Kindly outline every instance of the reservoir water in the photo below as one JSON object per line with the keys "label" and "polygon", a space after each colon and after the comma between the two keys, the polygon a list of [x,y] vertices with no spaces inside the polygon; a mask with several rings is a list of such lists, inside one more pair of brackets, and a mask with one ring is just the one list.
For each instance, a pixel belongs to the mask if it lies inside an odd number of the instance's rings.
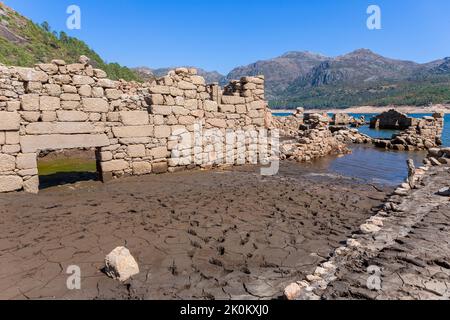
{"label": "reservoir water", "polygon": [[[313,166],[321,170],[325,169],[326,171],[360,180],[363,182],[393,186],[398,185],[403,182],[407,176],[407,169],[406,160],[413,159],[418,167],[421,165],[423,160],[426,155],[426,151],[416,152],[412,152],[390,151],[378,149],[371,145],[353,145],[349,147],[353,150],[351,154],[338,157],[327,157],[314,161]],[[397,132],[394,130],[378,130],[370,129],[369,126],[362,126],[359,131],[374,138],[389,138]],[[450,147],[450,114],[445,115],[445,122],[443,136],[443,144]],[[374,116],[373,114],[364,114],[367,120]],[[428,114],[413,114],[414,117],[422,117]],[[287,116],[291,114],[273,114],[277,116]],[[352,114],[352,116],[359,118],[362,114]]]}

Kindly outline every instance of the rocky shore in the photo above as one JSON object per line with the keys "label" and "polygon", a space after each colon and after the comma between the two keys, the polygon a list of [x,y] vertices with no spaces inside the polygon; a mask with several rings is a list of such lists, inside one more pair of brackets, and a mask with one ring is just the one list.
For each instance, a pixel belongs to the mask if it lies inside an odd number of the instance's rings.
{"label": "rocky shore", "polygon": [[450,193],[449,184],[450,170],[448,166],[427,166],[415,169],[410,162],[410,172],[408,180],[392,194],[386,203],[380,208],[379,212],[360,226],[360,230],[347,240],[346,246],[338,248],[329,260],[317,267],[314,272],[304,279],[289,285],[285,290],[285,296],[289,299],[430,299],[449,299],[450,295],[449,285],[450,271],[448,258],[450,254],[449,248],[450,238],[448,223],[450,203]]}

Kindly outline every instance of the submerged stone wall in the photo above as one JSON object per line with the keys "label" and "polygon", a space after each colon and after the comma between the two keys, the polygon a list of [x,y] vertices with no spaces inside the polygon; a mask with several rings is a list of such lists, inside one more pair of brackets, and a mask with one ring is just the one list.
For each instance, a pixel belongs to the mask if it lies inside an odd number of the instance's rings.
{"label": "submerged stone wall", "polygon": [[377,147],[402,151],[428,150],[428,149],[437,147],[443,143],[441,139],[444,126],[444,113],[436,113],[431,116],[427,116],[420,119],[418,118],[408,118],[412,124],[407,129],[400,133],[393,136],[391,140],[375,140],[374,143]]}
{"label": "submerged stone wall", "polygon": [[330,128],[330,118],[325,114],[314,114],[304,113],[304,108],[298,108],[293,115],[286,117],[277,117],[272,120],[273,127],[279,129],[282,139],[280,151],[281,159],[294,160],[300,162],[308,162],[328,155],[337,154],[344,154],[349,152],[344,141],[333,134]]}
{"label": "submerged stone wall", "polygon": [[[232,82],[222,90],[217,84],[206,84],[204,79],[193,69],[179,68],[152,83],[139,83],[109,80],[105,71],[93,68],[86,57],[81,57],[79,63],[67,64],[59,59],[47,64],[40,64],[33,68],[12,67],[0,66],[0,192],[23,190],[36,193],[39,186],[37,158],[40,151],[82,148],[96,148],[99,171],[104,180],[115,177],[172,171],[206,164],[214,164],[215,139],[224,137],[227,129],[240,130],[256,130],[268,127],[268,107],[264,97],[264,77],[247,77]],[[180,148],[180,141],[188,136],[193,139],[195,125],[208,129],[216,129],[216,136],[210,139],[196,140],[196,144]],[[240,163],[253,159],[258,150],[245,150],[245,141],[230,151],[245,151],[232,153],[232,157],[244,157]],[[170,157],[175,152],[185,157]],[[198,160],[193,159],[194,153]]]}

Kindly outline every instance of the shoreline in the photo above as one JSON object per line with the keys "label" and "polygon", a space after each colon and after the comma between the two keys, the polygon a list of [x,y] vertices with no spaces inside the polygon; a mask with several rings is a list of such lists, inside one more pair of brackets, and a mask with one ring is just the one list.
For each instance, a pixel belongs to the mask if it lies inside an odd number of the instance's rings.
{"label": "shoreline", "polygon": [[[443,112],[449,115],[450,111],[450,105],[435,105],[437,106],[429,107],[403,106],[389,106],[383,107],[365,106],[353,107],[342,109],[308,109],[304,112],[313,113],[345,113],[368,114],[377,114],[394,109],[400,112],[405,113],[423,113],[427,114],[437,112]],[[276,110],[272,109],[272,113],[290,113],[296,110],[294,109],[282,109]]]}

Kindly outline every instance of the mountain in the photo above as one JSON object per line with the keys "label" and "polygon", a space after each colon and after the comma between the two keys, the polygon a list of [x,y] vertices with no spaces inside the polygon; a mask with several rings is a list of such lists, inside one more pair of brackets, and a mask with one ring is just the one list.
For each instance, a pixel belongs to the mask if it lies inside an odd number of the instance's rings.
{"label": "mountain", "polygon": [[351,85],[357,85],[386,80],[399,80],[404,79],[410,76],[419,68],[418,64],[413,62],[389,59],[376,54],[369,50],[365,49],[361,49],[342,56],[328,60],[316,66],[306,75],[295,80],[290,86],[308,86],[315,87],[327,85],[340,85],[344,84]]}
{"label": "mountain", "polygon": [[284,91],[280,92],[271,100],[271,105],[276,108],[295,107],[302,106],[308,108],[342,108],[361,105],[387,105],[391,104],[404,105],[427,105],[431,103],[450,103],[450,59],[448,58],[424,64],[387,58],[366,49],[360,49],[348,54],[334,58],[330,58],[314,66],[308,73],[297,78],[290,83]]}
{"label": "mountain", "polygon": [[140,76],[131,70],[116,63],[107,63],[94,51],[84,42],[73,37],[69,37],[66,33],[62,32],[58,33],[51,30],[50,26],[45,22],[41,25],[36,24],[21,15],[12,9],[0,2],[0,63],[11,65],[31,67],[35,64],[48,62],[54,59],[63,59],[68,63],[78,62],[79,57],[82,55],[88,56],[94,66],[102,69],[108,73],[109,78],[141,81]]}
{"label": "mountain", "polygon": [[[148,67],[140,67],[132,69],[138,74],[145,79],[150,79],[156,77],[162,77],[166,75],[171,70],[175,69],[177,67],[170,67],[164,68],[152,69]],[[199,75],[205,78],[207,83],[211,83],[216,82],[223,83],[225,76],[216,71],[207,71],[197,67],[193,67],[197,69]],[[190,68],[193,66],[184,66]]]}
{"label": "mountain", "polygon": [[281,56],[273,59],[263,61],[259,61],[249,65],[239,67],[231,71],[226,78],[227,81],[240,78],[247,75],[252,76],[261,75],[265,75],[266,79],[266,94],[268,99],[272,99],[283,95],[284,90],[296,79],[302,76],[304,76],[320,63],[328,60],[329,58],[321,55],[308,52],[289,52]]}
{"label": "mountain", "polygon": [[450,57],[424,64],[408,61],[386,58],[367,49],[359,49],[344,55],[336,57],[329,57],[309,52],[289,52],[277,58],[255,62],[246,66],[239,67],[231,71],[226,78],[227,81],[247,75],[256,75],[263,74],[266,78],[266,96],[273,108],[293,108],[301,106],[308,108],[343,108],[358,105],[377,105],[400,104],[425,105],[432,103],[450,103]]}

